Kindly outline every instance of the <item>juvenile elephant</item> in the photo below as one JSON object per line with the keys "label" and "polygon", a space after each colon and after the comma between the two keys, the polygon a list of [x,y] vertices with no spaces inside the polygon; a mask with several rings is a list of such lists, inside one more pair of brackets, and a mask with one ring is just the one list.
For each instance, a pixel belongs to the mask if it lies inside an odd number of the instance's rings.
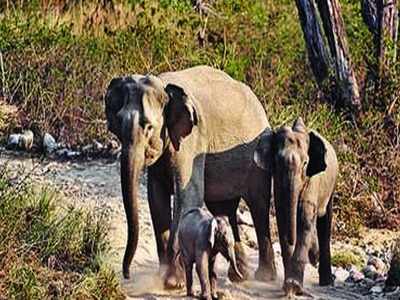
{"label": "juvenile elephant", "polygon": [[234,241],[229,225],[223,217],[214,217],[205,207],[190,209],[184,213],[179,225],[178,236],[180,251],[184,262],[186,274],[186,282],[187,296],[193,296],[192,284],[193,264],[196,263],[196,269],[201,285],[201,298],[209,300],[213,299],[217,299],[217,292],[216,288],[217,276],[214,269],[215,260],[218,253],[221,253],[230,263],[234,272],[238,278],[243,277],[237,267],[235,258]]}
{"label": "juvenile elephant", "polygon": [[[106,113],[109,130],[115,134],[122,143],[121,162],[121,181],[123,201],[127,218],[128,234],[127,244],[123,262],[123,276],[129,278],[129,267],[137,248],[139,227],[137,197],[139,176],[143,167],[148,167],[148,199],[156,240],[160,264],[169,266],[165,279],[165,287],[170,288],[178,286],[183,282],[183,274],[174,262],[176,251],[176,232],[182,209],[190,207],[200,207],[205,203],[217,206],[242,198],[246,201],[251,211],[256,230],[259,248],[259,264],[256,274],[256,279],[267,280],[275,278],[276,273],[269,229],[269,215],[271,172],[260,168],[253,162],[253,154],[262,133],[269,126],[264,109],[249,87],[233,79],[223,72],[206,66],[199,66],[181,71],[164,73],[158,76],[146,75],[137,75],[115,78],[109,84],[105,97]],[[174,211],[171,217],[171,195],[174,195]]]}
{"label": "juvenile elephant", "polygon": [[254,158],[258,165],[265,168],[273,168],[274,195],[278,228],[284,266],[285,276],[284,289],[287,294],[303,294],[303,280],[305,264],[310,262],[315,265],[319,257],[319,282],[322,286],[332,284],[333,280],[331,269],[330,243],[332,214],[332,196],[335,186],[338,170],[338,164],[335,152],[331,144],[316,132],[307,130],[301,118],[298,118],[294,123],[292,128],[285,126],[274,132],[270,131],[265,133],[255,153]]}

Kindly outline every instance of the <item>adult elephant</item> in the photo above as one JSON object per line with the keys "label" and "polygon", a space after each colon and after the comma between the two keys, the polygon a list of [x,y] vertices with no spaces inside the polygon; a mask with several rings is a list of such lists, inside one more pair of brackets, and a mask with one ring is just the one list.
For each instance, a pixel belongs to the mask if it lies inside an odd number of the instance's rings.
{"label": "adult elephant", "polygon": [[[262,133],[269,125],[263,107],[249,87],[233,79],[223,72],[206,66],[199,66],[181,71],[164,73],[157,76],[137,75],[115,78],[109,84],[105,98],[107,120],[109,130],[115,134],[122,143],[121,164],[121,181],[123,201],[127,218],[128,234],[127,244],[123,262],[123,276],[129,279],[129,268],[137,247],[138,239],[138,179],[143,168],[148,166],[148,199],[156,240],[160,264],[169,266],[165,282],[166,287],[172,288],[183,282],[183,275],[175,265],[175,236],[181,212],[187,208],[203,205],[204,201],[215,207],[219,201],[223,206],[242,197],[249,205],[255,226],[259,247],[259,263],[256,278],[262,280],[275,279],[276,273],[269,229],[269,215],[271,172],[258,167],[253,161],[253,154]],[[171,216],[171,195],[174,195],[173,216]]]}

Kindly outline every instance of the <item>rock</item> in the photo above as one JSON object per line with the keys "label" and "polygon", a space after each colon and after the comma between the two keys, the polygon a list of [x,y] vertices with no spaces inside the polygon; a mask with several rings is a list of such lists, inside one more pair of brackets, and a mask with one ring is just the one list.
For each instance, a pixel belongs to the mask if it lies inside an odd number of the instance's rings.
{"label": "rock", "polygon": [[20,134],[19,142],[18,144],[20,149],[23,150],[29,150],[31,149],[33,145],[33,141],[34,135],[32,131],[30,130],[25,130],[21,136]]}
{"label": "rock", "polygon": [[67,158],[76,158],[80,156],[81,154],[82,153],[78,151],[74,151],[70,150],[66,153]]}
{"label": "rock", "polygon": [[49,154],[54,152],[58,147],[56,141],[53,136],[46,132],[43,138],[43,147],[45,151],[45,152]]}
{"label": "rock", "polygon": [[365,276],[365,277],[369,278],[373,280],[375,280],[378,276],[379,275],[376,269],[373,265],[367,265],[367,266],[363,268],[362,272]]}
{"label": "rock", "polygon": [[337,281],[342,282],[346,281],[346,279],[350,276],[350,272],[340,267],[338,267],[333,273]]}
{"label": "rock", "polygon": [[367,263],[367,265],[369,265],[373,266],[378,274],[382,274],[385,273],[386,268],[385,264],[380,258],[372,256],[373,257],[370,257]]}
{"label": "rock", "polygon": [[104,149],[104,145],[99,142],[96,139],[93,143],[93,147],[95,152],[99,152],[103,150]]}
{"label": "rock", "polygon": [[379,294],[383,292],[383,287],[381,286],[374,286],[370,289],[370,293],[371,292],[375,294]]}
{"label": "rock", "polygon": [[350,275],[345,281],[345,282],[352,283],[357,283],[361,281],[365,278],[364,274],[360,272],[354,268],[350,270]]}
{"label": "rock", "polygon": [[8,138],[7,144],[6,148],[10,150],[17,149],[19,145],[19,142],[21,138],[21,134],[10,134]]}

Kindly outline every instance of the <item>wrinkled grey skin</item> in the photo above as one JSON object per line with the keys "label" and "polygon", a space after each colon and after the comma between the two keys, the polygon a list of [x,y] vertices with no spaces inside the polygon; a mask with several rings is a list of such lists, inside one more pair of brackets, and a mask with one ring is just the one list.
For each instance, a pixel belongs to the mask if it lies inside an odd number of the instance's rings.
{"label": "wrinkled grey skin", "polygon": [[303,281],[305,265],[310,262],[316,266],[319,256],[319,282],[321,286],[333,284],[331,268],[330,241],[332,213],[332,194],[334,190],[338,171],[337,157],[333,148],[325,139],[316,132],[307,130],[301,118],[298,118],[294,123],[292,128],[285,126],[279,129],[275,133],[271,131],[265,133],[255,153],[254,159],[261,167],[271,167],[269,163],[273,162],[274,194],[279,235],[285,272],[284,290],[288,295],[299,294],[303,293]]}
{"label": "wrinkled grey skin", "polygon": [[[121,181],[123,201],[127,218],[128,234],[127,245],[123,261],[123,276],[129,278],[129,268],[137,247],[139,227],[137,199],[139,175],[145,166],[148,170],[148,198],[155,234],[160,264],[168,266],[165,278],[165,287],[172,288],[179,286],[183,281],[183,272],[173,260],[177,251],[176,232],[182,210],[189,207],[201,207],[204,202],[219,207],[218,203],[224,204],[242,198],[246,201],[252,213],[259,245],[259,266],[255,277],[261,280],[275,279],[276,273],[269,229],[269,216],[271,172],[260,168],[253,162],[253,154],[263,131],[269,126],[264,109],[249,87],[233,79],[223,72],[206,66],[200,66],[181,71],[165,73],[155,76],[136,75],[112,79],[108,87],[105,99],[108,128],[118,137],[122,144],[121,163]],[[171,195],[174,195],[174,210],[171,216]]]}
{"label": "wrinkled grey skin", "polygon": [[179,225],[178,236],[180,251],[185,266],[186,276],[186,287],[188,296],[193,296],[192,284],[193,282],[193,264],[196,263],[196,269],[201,285],[201,298],[209,300],[213,299],[217,299],[217,286],[216,288],[217,276],[214,269],[216,255],[220,253],[229,261],[237,277],[241,278],[242,276],[236,264],[233,236],[228,223],[223,217],[213,217],[211,213],[205,208],[194,208],[187,211],[183,215]]}

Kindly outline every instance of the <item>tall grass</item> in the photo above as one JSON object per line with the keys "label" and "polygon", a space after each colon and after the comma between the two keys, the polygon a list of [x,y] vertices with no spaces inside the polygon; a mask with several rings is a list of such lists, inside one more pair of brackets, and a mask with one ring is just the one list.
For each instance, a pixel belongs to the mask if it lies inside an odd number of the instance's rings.
{"label": "tall grass", "polygon": [[65,298],[74,299],[123,299],[124,297],[119,286],[119,281],[116,275],[104,262],[104,257],[110,249],[106,237],[108,230],[108,220],[106,215],[96,215],[91,212],[81,209],[71,208],[61,209],[56,194],[46,189],[35,189],[26,179],[20,180],[10,177],[7,173],[6,168],[1,168],[0,174],[0,299],[61,299]]}
{"label": "tall grass", "polygon": [[[40,134],[48,130],[62,141],[73,146],[95,139],[105,142],[110,139],[105,126],[103,96],[106,85],[113,76],[134,73],[156,73],[181,69],[200,64],[207,64],[224,70],[234,77],[250,85],[264,105],[271,123],[275,127],[291,121],[300,114],[309,126],[318,130],[334,144],[340,160],[340,173],[335,202],[336,230],[356,235],[361,225],[395,228],[399,227],[400,171],[399,150],[400,144],[399,131],[400,115],[398,107],[393,100],[399,97],[399,66],[395,67],[390,79],[379,91],[373,88],[369,75],[370,66],[374,63],[372,37],[362,21],[358,0],[341,1],[351,54],[359,83],[363,90],[363,111],[356,121],[350,121],[340,112],[336,111],[321,98],[310,70],[294,1],[284,0],[221,0],[209,1],[215,13],[206,19],[191,7],[191,1],[158,0],[136,0],[84,1],[63,0],[57,1],[22,1],[22,6],[15,4],[4,11],[0,18],[0,48],[5,59],[6,92],[1,97],[19,108],[18,115],[2,121],[4,133],[28,127]],[[206,27],[204,37],[199,34]]]}

